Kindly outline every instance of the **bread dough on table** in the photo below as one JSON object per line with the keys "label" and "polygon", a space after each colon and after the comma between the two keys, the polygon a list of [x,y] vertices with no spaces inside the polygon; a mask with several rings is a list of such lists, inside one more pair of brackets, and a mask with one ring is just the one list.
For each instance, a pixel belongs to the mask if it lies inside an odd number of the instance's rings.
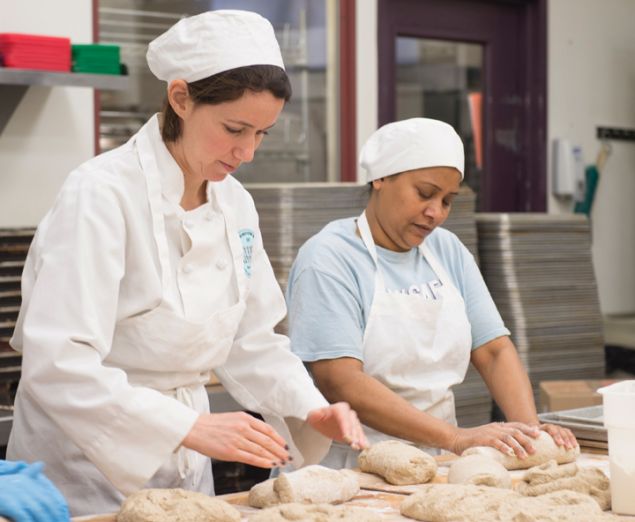
{"label": "bread dough on table", "polygon": [[587,495],[571,491],[559,491],[535,497],[525,497],[511,490],[471,485],[439,484],[428,484],[421,487],[419,492],[408,497],[401,503],[400,510],[402,515],[426,522],[580,522],[611,522],[617,520],[616,517],[604,514],[595,501]]}
{"label": "bread dough on table", "polygon": [[176,488],[174,489],[143,489],[127,497],[123,504],[116,518],[117,522],[240,522],[241,518],[240,512],[226,502],[201,493]]}
{"label": "bread dough on table", "polygon": [[356,495],[360,489],[358,477],[356,473],[350,470],[335,470],[318,465],[311,465],[289,473],[282,472],[279,477],[271,479],[256,485],[249,491],[248,502],[250,506],[261,508],[279,504],[295,502],[300,503],[339,503],[347,501]]}
{"label": "bread dough on table", "polygon": [[350,506],[335,506],[328,504],[308,504],[290,503],[267,508],[260,512],[249,517],[249,522],[328,522],[332,521],[347,522],[380,522],[383,520],[380,516],[369,511],[361,508]]}
{"label": "bread dough on table", "polygon": [[600,469],[591,467],[587,468],[580,468],[574,463],[559,466],[555,461],[550,461],[542,465],[529,469],[525,474],[521,482],[517,484],[515,490],[526,496],[536,496],[555,491],[564,490],[575,491],[589,495],[597,502],[601,509],[606,510],[610,509],[611,505],[610,483],[609,479]]}
{"label": "bread dough on table", "polygon": [[512,487],[512,480],[509,472],[499,461],[482,455],[474,454],[461,457],[452,463],[449,469],[447,481],[453,484],[469,484],[504,488],[508,489]]}
{"label": "bread dough on table", "polygon": [[358,458],[358,465],[362,471],[376,474],[382,477],[389,483],[395,485],[410,485],[427,483],[435,477],[437,469],[437,463],[433,457],[416,447],[397,440],[385,440],[377,443],[362,451]]}
{"label": "bread dough on table", "polygon": [[524,469],[540,465],[550,460],[554,460],[559,464],[569,463],[575,461],[580,452],[579,446],[569,450],[559,446],[555,443],[550,435],[544,431],[540,431],[539,435],[536,439],[532,439],[532,443],[536,451],[533,455],[529,455],[524,459],[520,459],[516,456],[507,455],[492,447],[480,446],[469,448],[462,453],[462,456],[477,454],[486,456],[498,460],[507,470]]}

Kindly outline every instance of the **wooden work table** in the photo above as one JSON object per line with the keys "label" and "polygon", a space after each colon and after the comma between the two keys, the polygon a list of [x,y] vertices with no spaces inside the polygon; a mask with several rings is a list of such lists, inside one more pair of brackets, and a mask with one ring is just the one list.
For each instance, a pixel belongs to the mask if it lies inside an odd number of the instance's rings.
{"label": "wooden work table", "polygon": [[[405,496],[414,493],[419,486],[396,486],[388,484],[375,475],[359,472],[361,489],[359,494],[344,504],[360,507],[381,515],[386,522],[398,521],[403,522],[413,520],[400,515],[399,507]],[[216,497],[226,501],[235,506],[243,516],[242,521],[248,522],[249,515],[260,510],[247,506],[248,492],[241,492]],[[578,465],[584,467],[598,467],[608,474],[609,466],[608,457],[605,455],[583,451],[577,461]],[[441,483],[446,482],[447,473],[449,464],[458,457],[452,455],[444,455],[436,458],[439,464],[438,474],[432,482]],[[116,514],[106,514],[87,517],[75,517],[72,522],[116,522]],[[519,481],[525,470],[510,471],[513,481]],[[635,522],[635,516],[620,516],[619,519],[624,521]]]}

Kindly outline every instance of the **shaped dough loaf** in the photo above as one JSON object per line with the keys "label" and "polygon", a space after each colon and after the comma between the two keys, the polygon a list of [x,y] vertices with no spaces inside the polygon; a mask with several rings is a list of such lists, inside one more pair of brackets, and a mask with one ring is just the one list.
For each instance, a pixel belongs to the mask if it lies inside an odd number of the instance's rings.
{"label": "shaped dough loaf", "polygon": [[129,496],[124,502],[116,518],[117,522],[173,522],[177,520],[181,522],[240,522],[241,518],[240,512],[224,501],[211,497],[202,493],[183,490],[184,489],[147,489],[141,490]]}
{"label": "shaped dough loaf", "polygon": [[492,458],[500,462],[507,470],[524,469],[540,465],[550,460],[554,460],[559,464],[569,463],[575,461],[580,452],[579,446],[569,450],[559,446],[555,443],[550,435],[544,431],[540,431],[538,438],[531,440],[536,450],[534,454],[522,459],[515,456],[509,456],[492,447],[479,446],[470,448],[463,452],[462,456],[477,454]]}
{"label": "shaped dough loaf", "polygon": [[605,515],[594,500],[587,495],[571,491],[560,491],[534,497],[525,497],[511,490],[472,485],[428,484],[421,487],[418,492],[406,498],[400,505],[401,514],[414,519],[429,522],[466,522],[470,521],[489,522],[531,521],[550,522],[608,522],[617,520],[613,516]]}
{"label": "shaped dough loaf", "polygon": [[360,491],[358,476],[352,470],[335,470],[318,465],[311,465],[289,473],[281,473],[279,477],[268,480],[253,487],[250,491],[248,499],[249,506],[262,508],[278,504],[294,502],[301,503],[339,503],[344,502],[355,496]]}
{"label": "shaped dough loaf", "polygon": [[384,519],[378,515],[367,510],[360,508],[348,506],[333,506],[329,504],[315,504],[311,505],[294,503],[290,503],[268,508],[249,518],[249,522],[285,522],[289,521],[298,522],[328,522],[332,521],[347,522],[380,522]]}
{"label": "shaped dough loaf", "polygon": [[391,484],[398,485],[408,485],[427,483],[436,475],[437,464],[433,457],[421,450],[411,445],[395,440],[387,440],[375,444],[360,453],[358,463],[361,471],[378,474]]}
{"label": "shaped dough loaf", "polygon": [[574,463],[559,466],[555,461],[550,461],[542,465],[529,469],[525,474],[521,482],[516,485],[516,491],[527,496],[536,496],[555,491],[566,490],[575,491],[589,495],[597,502],[601,509],[608,510],[611,505],[610,482],[607,476],[598,468],[580,468]]}
{"label": "shaped dough loaf", "polygon": [[497,460],[482,455],[474,454],[461,457],[452,463],[449,469],[448,476],[448,483],[455,484],[469,484],[504,488],[508,489],[512,487],[512,480],[509,471]]}

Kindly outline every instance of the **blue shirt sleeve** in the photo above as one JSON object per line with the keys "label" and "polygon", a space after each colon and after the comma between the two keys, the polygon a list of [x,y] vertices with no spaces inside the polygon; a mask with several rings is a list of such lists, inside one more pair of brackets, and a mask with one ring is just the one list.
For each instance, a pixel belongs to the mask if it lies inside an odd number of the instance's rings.
{"label": "blue shirt sleeve", "polygon": [[477,264],[472,254],[454,234],[444,229],[435,231],[434,239],[430,236],[431,242],[430,246],[439,258],[462,295],[465,302],[466,312],[471,325],[472,341],[472,350],[476,349],[490,341],[498,337],[510,335],[510,331],[506,328]]}
{"label": "blue shirt sleeve", "polygon": [[313,266],[309,266],[291,278],[293,284],[288,287],[287,300],[289,304],[289,335],[293,351],[305,362],[344,357],[352,357],[363,361],[362,353],[363,333],[364,329],[362,305],[350,285],[336,277],[320,270]]}

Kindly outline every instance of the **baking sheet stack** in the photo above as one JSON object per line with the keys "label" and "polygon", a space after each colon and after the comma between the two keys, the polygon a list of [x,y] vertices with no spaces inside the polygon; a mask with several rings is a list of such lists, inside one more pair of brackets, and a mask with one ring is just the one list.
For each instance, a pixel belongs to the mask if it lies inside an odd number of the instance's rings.
{"label": "baking sheet stack", "polygon": [[[359,215],[366,206],[370,189],[362,184],[246,184],[247,189],[253,197],[259,213],[263,241],[281,288],[286,289],[289,271],[300,246],[332,220]],[[491,414],[491,400],[487,389],[476,372],[471,369],[465,382],[455,388],[457,414],[461,425],[474,425],[489,422]],[[453,204],[452,212],[444,227],[455,233],[475,256],[477,255],[477,235],[474,210],[475,196],[469,188],[463,188]],[[287,333],[286,319],[278,327],[278,332]]]}
{"label": "baking sheet stack", "polygon": [[590,228],[586,217],[577,215],[517,214],[477,214],[479,252],[483,275],[529,374],[537,401],[540,381],[547,380],[589,379],[604,377],[604,348],[601,313],[591,255]]}
{"label": "baking sheet stack", "polygon": [[20,366],[21,356],[10,348],[8,343],[13,333],[18,314],[21,301],[21,289],[20,282],[26,256],[35,231],[34,229],[0,229],[0,404],[8,404],[12,402],[12,394],[20,375]]}

